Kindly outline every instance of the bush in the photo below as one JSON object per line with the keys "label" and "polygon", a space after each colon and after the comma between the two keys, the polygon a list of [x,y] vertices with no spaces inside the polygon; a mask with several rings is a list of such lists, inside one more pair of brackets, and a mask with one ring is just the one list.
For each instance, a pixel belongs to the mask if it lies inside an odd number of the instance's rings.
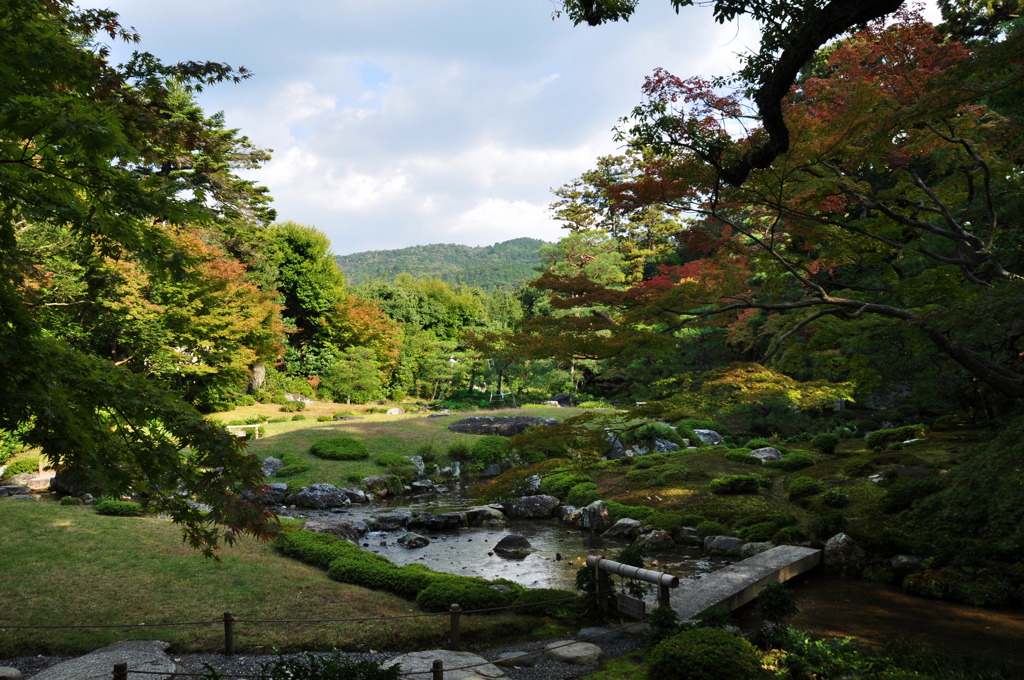
{"label": "bush", "polygon": [[702,539],[709,536],[724,535],[727,533],[727,528],[717,521],[707,520],[698,524],[696,528],[698,534]]}
{"label": "bush", "polygon": [[28,473],[36,473],[39,467],[40,457],[36,456],[30,456],[17,459],[8,465],[3,475],[9,477],[19,474]]}
{"label": "bush", "polygon": [[891,444],[898,444],[906,440],[925,436],[927,432],[927,428],[923,425],[912,425],[896,428],[880,429],[870,433],[866,438],[865,442],[868,448],[880,450]]}
{"label": "bush", "polygon": [[763,464],[767,467],[784,471],[794,471],[806,468],[813,465],[817,462],[812,455],[804,453],[793,453],[785,455],[780,459],[772,461],[767,461]]}
{"label": "bush", "polygon": [[717,495],[726,495],[749,494],[756,493],[762,484],[763,478],[753,475],[729,475],[712,479],[708,487],[710,492]]}
{"label": "bush", "polygon": [[775,446],[767,439],[762,437],[756,437],[747,441],[744,445],[747,449],[752,450],[767,447],[771,447]]}
{"label": "bush", "polygon": [[834,454],[839,443],[840,439],[837,434],[824,432],[816,435],[811,439],[811,445],[815,450],[828,455]]}
{"label": "bush", "polygon": [[457,441],[448,446],[447,452],[450,459],[456,461],[468,461],[470,457],[470,447],[468,443],[464,441]]}
{"label": "bush", "polygon": [[943,489],[946,485],[943,480],[936,477],[921,479],[902,479],[895,482],[889,487],[886,494],[880,501],[880,506],[883,512],[891,514],[908,509],[915,503]]}
{"label": "bush", "polygon": [[290,419],[293,421],[303,421],[307,419],[306,415],[300,414],[296,414]]}
{"label": "bush", "polygon": [[706,474],[700,470],[694,469],[679,465],[668,465],[657,468],[659,473],[654,482],[654,486],[670,486],[685,482],[694,481],[705,478]]}
{"label": "bush", "polygon": [[276,416],[268,419],[267,423],[280,423],[289,421],[288,417],[282,416]]}
{"label": "bush", "polygon": [[65,496],[60,499],[60,505],[65,506],[78,506],[83,505],[82,499],[74,496]]}
{"label": "bush", "polygon": [[573,616],[580,612],[580,603],[577,592],[557,589],[542,588],[527,590],[519,594],[512,603],[519,608],[514,612],[522,614],[545,616]]}
{"label": "bush", "polygon": [[396,474],[402,475],[415,466],[410,459],[400,454],[391,452],[385,452],[379,454],[374,457],[374,463]]}
{"label": "bush", "polygon": [[832,512],[821,516],[816,520],[815,529],[819,537],[826,539],[846,531],[848,525],[848,521],[845,515],[840,512]]}
{"label": "bush", "polygon": [[750,455],[747,449],[734,449],[726,452],[725,457],[727,460],[738,463],[752,465],[762,465],[762,460],[754,456]]}
{"label": "bush", "polygon": [[275,540],[275,547],[285,555],[298,559],[306,563],[326,569],[336,560],[341,557],[357,555],[363,552],[359,547],[336,536],[324,533],[305,531],[286,531],[279,533]]}
{"label": "bush", "polygon": [[839,508],[847,507],[850,501],[848,496],[843,490],[834,488],[823,492],[821,496],[821,502],[828,507]]}
{"label": "bush", "polygon": [[583,482],[572,487],[566,496],[565,503],[575,507],[583,507],[588,505],[593,502],[601,499],[601,494],[597,490],[597,486],[592,482]]}
{"label": "bush", "polygon": [[643,506],[626,505],[615,501],[604,501],[609,513],[609,519],[614,523],[621,519],[626,518],[636,519],[641,521],[651,516],[654,511],[650,508]]}
{"label": "bush", "polygon": [[295,454],[289,453],[280,453],[277,456],[285,465],[272,476],[282,478],[296,475],[309,470],[310,466],[308,462]]}
{"label": "bush", "polygon": [[329,415],[321,415],[317,417],[317,421],[320,422],[333,422],[333,416]]}
{"label": "bush", "polygon": [[867,456],[858,456],[848,460],[844,467],[845,474],[849,476],[854,477],[865,475],[873,469],[874,464],[871,458]]}
{"label": "bush", "polygon": [[282,412],[298,412],[304,410],[306,407],[306,402],[300,401],[286,401],[285,403],[281,404],[279,410]]}
{"label": "bush", "polygon": [[770,512],[759,512],[748,516],[742,523],[737,535],[745,540],[762,542],[773,540],[779,531],[785,528],[795,526],[797,522],[796,518],[789,514]]}
{"label": "bush", "polygon": [[136,502],[108,499],[100,501],[96,504],[95,509],[98,514],[112,516],[127,516],[138,517],[144,514],[142,506]]}
{"label": "bush", "polygon": [[792,500],[804,498],[820,493],[822,490],[821,484],[815,479],[805,476],[801,476],[792,480],[789,485],[789,498]]}
{"label": "bush", "polygon": [[360,441],[347,437],[339,437],[319,441],[313,444],[310,449],[310,453],[320,458],[331,460],[353,461],[369,459],[369,452],[366,446]]}
{"label": "bush", "polygon": [[684,446],[683,438],[676,429],[667,424],[655,422],[656,423],[648,423],[636,428],[624,431],[620,437],[623,444],[637,444],[646,445],[651,443],[656,439],[663,439],[674,443],[681,447]]}
{"label": "bush", "polygon": [[686,525],[686,516],[670,512],[658,511],[653,511],[647,518],[643,520],[643,525],[656,529],[660,529],[671,533]]}
{"label": "bush", "polygon": [[798,608],[796,602],[796,597],[792,590],[781,583],[772,583],[765,586],[758,595],[756,599],[756,609],[763,620],[778,623],[785,621],[798,613]]}
{"label": "bush", "polygon": [[509,451],[509,442],[507,438],[500,435],[483,435],[474,441],[469,452],[469,456],[472,461],[482,466],[498,463],[506,457]]}
{"label": "bush", "polygon": [[483,581],[464,577],[453,576],[437,579],[421,591],[416,598],[417,605],[426,612],[447,612],[452,604],[457,604],[465,611],[505,606],[512,603],[517,596],[516,592],[503,592]]}
{"label": "bush", "polygon": [[762,677],[762,670],[757,652],[751,643],[724,630],[716,628],[696,628],[678,633],[657,644],[649,655],[649,665],[648,677],[652,680],[751,680]]}
{"label": "bush", "polygon": [[561,472],[543,478],[541,482],[540,490],[542,494],[554,496],[561,499],[565,499],[571,489],[578,484],[591,481],[590,476],[567,472]]}

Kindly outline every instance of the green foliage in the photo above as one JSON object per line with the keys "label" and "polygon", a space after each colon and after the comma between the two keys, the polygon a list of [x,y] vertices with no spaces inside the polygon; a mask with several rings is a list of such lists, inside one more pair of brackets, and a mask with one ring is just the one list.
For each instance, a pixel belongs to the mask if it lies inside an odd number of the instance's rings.
{"label": "green foliage", "polygon": [[721,523],[711,520],[705,520],[697,525],[696,530],[698,534],[702,539],[708,536],[723,535],[727,534],[727,528]]}
{"label": "green foliage", "polygon": [[469,456],[470,460],[482,466],[500,462],[508,455],[509,449],[509,438],[498,435],[484,435],[475,439],[470,449]]}
{"label": "green foliage", "polygon": [[116,500],[112,499],[106,499],[100,501],[95,505],[95,509],[98,514],[112,516],[125,516],[138,517],[143,516],[144,512],[142,506],[138,502]]}
{"label": "green foliage", "polygon": [[832,512],[819,516],[815,522],[815,530],[819,537],[826,539],[838,534],[846,531],[849,523],[847,517],[841,512]]}
{"label": "green foliage", "polygon": [[[263,664],[260,677],[266,680],[399,680],[402,676],[401,666],[395,665],[385,668],[384,661],[370,660],[352,660],[341,652],[335,651],[328,655],[306,652],[295,655],[279,655],[274,661]],[[213,678],[219,676],[207,676]]]}
{"label": "green foliage", "polygon": [[649,655],[649,666],[648,679],[653,680],[679,680],[683,678],[690,680],[755,680],[762,677],[760,659],[755,648],[747,641],[724,630],[713,628],[696,628],[678,633],[657,644]]}
{"label": "green foliage", "polygon": [[887,489],[886,494],[880,501],[880,507],[882,511],[890,514],[900,512],[908,509],[919,501],[940,491],[946,486],[946,482],[941,478],[935,476],[922,479],[899,479],[893,482]]}
{"label": "green foliage", "polygon": [[306,416],[302,414],[297,414],[293,416],[292,416],[291,420],[294,421],[303,421],[307,419],[307,416]]}
{"label": "green foliage", "polygon": [[645,424],[634,428],[623,431],[619,438],[623,444],[629,445],[633,444],[648,445],[652,443],[655,439],[661,439],[670,441],[682,447],[684,445],[683,438],[676,429],[664,423],[655,422]]}
{"label": "green foliage", "polygon": [[60,505],[65,506],[78,506],[83,505],[82,499],[74,496],[63,496],[60,500]]}
{"label": "green foliage", "polygon": [[810,454],[797,452],[788,454],[777,460],[765,461],[764,464],[768,468],[781,470],[789,472],[806,468],[813,465],[818,461]]}
{"label": "green foliage", "polygon": [[678,616],[673,608],[659,603],[655,606],[647,620],[649,627],[649,634],[648,639],[651,644],[656,644],[672,636],[680,631],[680,624]]}
{"label": "green foliage", "polygon": [[569,617],[577,615],[580,609],[580,603],[577,593],[565,590],[546,588],[539,588],[526,590],[516,596],[511,604],[517,607],[516,612],[521,614],[560,617]]}
{"label": "green foliage", "polygon": [[761,459],[758,458],[749,454],[748,449],[733,449],[726,451],[725,458],[730,461],[743,464],[760,466],[763,464]]}
{"label": "green foliage", "polygon": [[306,563],[326,569],[336,560],[343,557],[351,557],[363,552],[357,546],[336,536],[318,532],[286,530],[280,533],[275,540],[275,547],[286,555],[300,560]]}
{"label": "green foliage", "polygon": [[927,428],[922,425],[910,425],[897,428],[891,428],[875,430],[866,437],[865,443],[869,449],[879,450],[889,445],[911,439],[924,437],[927,433]]}
{"label": "green foliage", "polygon": [[813,478],[805,476],[800,476],[790,481],[788,489],[789,499],[800,499],[820,493],[822,489],[821,483],[817,480]]}
{"label": "green foliage", "polygon": [[588,505],[593,502],[601,499],[601,494],[597,489],[597,485],[592,482],[583,482],[572,487],[569,491],[565,499],[565,504],[576,507],[583,507]]}
{"label": "green foliage", "polygon": [[303,401],[288,401],[280,406],[279,409],[282,412],[297,412],[305,410],[307,404]]}
{"label": "green foliage", "polygon": [[792,590],[782,583],[772,583],[765,586],[758,595],[756,599],[756,606],[758,613],[763,620],[775,623],[780,623],[796,615],[799,611],[796,602],[796,597]]}
{"label": "green foliage", "polygon": [[501,591],[485,582],[464,577],[448,577],[435,580],[417,595],[416,602],[424,611],[433,612],[449,611],[451,604],[459,604],[463,611],[492,608],[508,605],[515,601],[516,594],[511,591]]}
{"label": "green foliage", "polygon": [[751,494],[757,493],[759,489],[764,483],[764,478],[759,476],[751,475],[729,475],[715,478],[709,482],[708,489],[711,493],[718,495]]}
{"label": "green foliage", "polygon": [[841,438],[836,434],[827,432],[823,432],[814,436],[811,440],[811,446],[816,450],[824,454],[829,455],[834,454]]}
{"label": "green foliage", "polygon": [[821,503],[829,507],[838,508],[843,508],[848,506],[850,502],[848,495],[842,489],[832,488],[824,491],[821,495]]}
{"label": "green foliage", "polygon": [[773,659],[780,669],[790,677],[802,678],[813,677],[829,678],[852,677],[899,677],[882,674],[891,666],[884,659],[874,658],[864,653],[852,638],[828,638],[817,640],[794,628],[787,628],[783,633],[780,640],[782,651]]}
{"label": "green foliage", "polygon": [[542,478],[540,489],[542,494],[550,495],[562,499],[566,498],[570,490],[578,484],[591,481],[590,477],[586,475],[570,472],[560,472]]}
{"label": "green foliage", "polygon": [[626,505],[615,501],[610,501],[606,500],[605,503],[609,513],[609,519],[614,523],[620,519],[629,518],[643,521],[650,516],[654,511],[650,508],[643,506]]}
{"label": "green foliage", "polygon": [[470,460],[470,447],[468,443],[462,440],[451,443],[447,450],[447,454],[450,459],[456,461],[464,462]]}
{"label": "green foliage", "polygon": [[293,476],[300,474],[309,470],[310,466],[308,462],[295,454],[286,452],[277,454],[277,457],[285,464],[273,476],[277,478],[281,478]]}
{"label": "green foliage", "polygon": [[368,459],[370,455],[366,445],[361,441],[347,437],[337,437],[317,441],[310,447],[310,453],[320,458],[331,460],[352,461]]}
{"label": "green foliage", "polygon": [[317,416],[317,421],[320,422],[332,422],[333,420],[333,416],[329,415],[319,415],[321,416]]}
{"label": "green foliage", "polygon": [[769,440],[762,437],[756,437],[747,441],[744,445],[748,450],[754,450],[760,448],[775,446]]}
{"label": "green foliage", "polygon": [[27,456],[18,459],[8,465],[4,473],[5,476],[9,477],[17,474],[26,473],[37,473],[40,461],[39,456]]}

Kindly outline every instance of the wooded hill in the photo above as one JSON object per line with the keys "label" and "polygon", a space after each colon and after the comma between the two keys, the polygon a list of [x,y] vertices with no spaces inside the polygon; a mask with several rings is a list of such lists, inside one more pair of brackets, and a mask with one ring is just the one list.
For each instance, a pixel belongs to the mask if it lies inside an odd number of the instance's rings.
{"label": "wooded hill", "polygon": [[368,251],[335,257],[335,261],[350,285],[357,285],[376,278],[390,280],[400,273],[407,273],[416,278],[437,278],[450,284],[463,284],[489,291],[514,289],[520,284],[537,276],[540,263],[536,252],[545,242],[541,240],[523,237],[487,246],[476,247],[453,244],[433,244],[393,250]]}

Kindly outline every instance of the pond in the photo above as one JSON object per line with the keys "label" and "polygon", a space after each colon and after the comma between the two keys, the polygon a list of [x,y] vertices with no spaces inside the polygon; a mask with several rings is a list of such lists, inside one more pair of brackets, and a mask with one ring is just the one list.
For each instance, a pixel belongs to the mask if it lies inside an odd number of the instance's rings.
{"label": "pond", "polygon": [[[530,588],[558,588],[574,590],[576,572],[589,555],[611,556],[629,542],[610,541],[553,520],[510,520],[505,529],[464,528],[446,534],[423,533],[432,542],[424,548],[408,549],[397,543],[406,530],[387,532],[370,532],[360,542],[364,549],[383,555],[398,565],[419,563],[438,571],[494,579],[503,578]],[[340,514],[309,511],[297,513],[306,516],[338,516],[351,521],[401,509],[411,513],[440,514],[465,510],[478,504],[457,493],[386,503],[379,502],[368,506],[352,506]],[[707,557],[700,548],[690,547],[660,553],[647,566],[652,569],[666,571],[684,578],[698,578],[734,560]],[[507,559],[494,554],[493,549],[500,539],[511,533],[522,534],[536,550],[523,559]]]}

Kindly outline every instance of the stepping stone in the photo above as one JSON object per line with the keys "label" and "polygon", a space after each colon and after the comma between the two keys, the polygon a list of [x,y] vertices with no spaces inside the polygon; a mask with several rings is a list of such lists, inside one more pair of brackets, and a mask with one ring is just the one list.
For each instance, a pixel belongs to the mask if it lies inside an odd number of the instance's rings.
{"label": "stepping stone", "polygon": [[545,647],[545,654],[554,659],[568,663],[583,665],[594,663],[600,659],[603,654],[601,648],[594,644],[586,642],[575,642],[571,640],[562,640],[551,643]]}
{"label": "stepping stone", "polygon": [[444,664],[444,680],[486,680],[505,677],[505,672],[482,657],[471,653],[446,650],[430,650],[406,654],[396,657],[385,664],[385,668],[400,664],[402,671],[402,677],[406,680],[433,680],[432,667],[434,660],[440,659]]}
{"label": "stepping stone", "polygon": [[[111,680],[114,666],[120,663],[127,663],[129,669],[128,680],[171,680],[177,669],[176,664],[164,651],[171,645],[158,641],[130,641],[113,644],[81,657],[57,664],[33,676],[33,680]],[[130,671],[146,671],[145,675]]]}

